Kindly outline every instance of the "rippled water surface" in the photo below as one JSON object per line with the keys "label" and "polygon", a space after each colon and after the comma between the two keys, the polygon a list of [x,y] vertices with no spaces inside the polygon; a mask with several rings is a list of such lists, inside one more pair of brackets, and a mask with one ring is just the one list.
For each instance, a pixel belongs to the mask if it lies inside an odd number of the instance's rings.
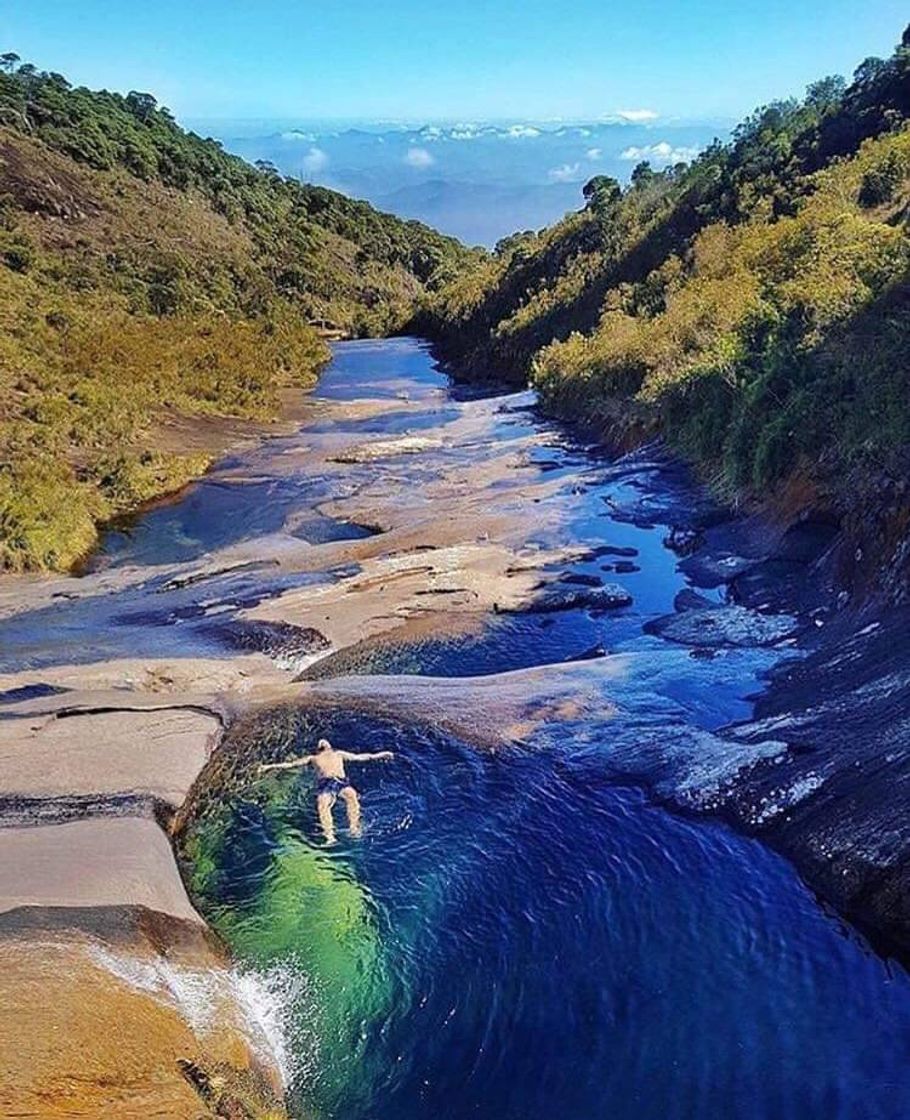
{"label": "rippled water surface", "polygon": [[[189,831],[192,884],[198,903],[242,959],[264,970],[284,969],[299,981],[285,1014],[299,1115],[367,1120],[563,1120],[900,1120],[910,1114],[910,986],[905,972],[879,958],[815,901],[785,860],[714,822],[671,815],[637,788],[608,781],[611,738],[570,722],[551,726],[527,746],[486,753],[439,732],[336,712],[320,720],[283,711],[245,728],[243,750],[308,751],[317,732],[357,750],[394,749],[395,762],[355,768],[364,803],[365,837],[324,849],[316,826],[311,779],[304,774],[249,780],[234,788]],[[659,736],[673,722],[711,729],[744,715],[759,672],[780,655],[766,650],[723,651],[714,659],[695,658],[641,631],[685,583],[660,528],[600,517],[584,505],[568,530],[589,545],[607,542],[635,560],[621,580],[635,595],[633,608],[601,617],[586,611],[494,618],[482,635],[392,652],[379,667],[401,675],[403,695],[415,673],[462,677],[577,657],[596,644],[625,653],[646,683],[626,693],[616,734]],[[446,384],[423,347],[403,341],[341,346],[321,388],[330,399],[402,396],[444,411],[450,404]],[[647,473],[611,489],[615,500],[628,486],[659,500],[672,481]],[[571,448],[554,454],[553,472],[609,469]],[[570,575],[597,573],[616,558],[604,554],[574,565]],[[502,423],[539,424],[522,411]]]}
{"label": "rippled water surface", "polygon": [[505,753],[492,757],[444,739],[363,722],[332,731],[366,749],[392,745],[398,760],[357,771],[368,817],[366,838],[328,853],[318,850],[308,782],[284,783],[264,805],[249,802],[232,817],[209,909],[244,955],[264,967],[279,961],[308,975],[313,989],[288,1022],[302,1075],[298,1089],[302,1115],[316,1101],[326,1115],[393,1118],[445,1116],[566,1117],[905,1117],[910,1039],[908,984],[822,912],[782,859],[716,825],[683,821],[649,805],[639,792],[605,783],[595,749]]}

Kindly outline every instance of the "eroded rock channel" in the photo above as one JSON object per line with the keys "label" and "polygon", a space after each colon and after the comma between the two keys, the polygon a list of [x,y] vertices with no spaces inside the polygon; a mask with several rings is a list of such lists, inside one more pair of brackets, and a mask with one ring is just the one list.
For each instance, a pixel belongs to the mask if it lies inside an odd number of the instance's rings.
{"label": "eroded rock channel", "polygon": [[[17,1106],[70,1092],[115,1109],[142,1089],[149,1114],[198,1116],[200,1107],[264,1110],[283,1092],[294,1115],[376,1117],[596,1115],[665,1117],[905,1116],[910,1103],[910,984],[905,973],[819,904],[806,882],[865,928],[906,952],[910,942],[904,873],[908,837],[901,800],[906,676],[898,621],[838,614],[827,562],[837,530],[811,522],[788,528],[731,521],[658,446],[612,460],[539,419],[530,393],[468,399],[452,387],[419,340],[340,344],[298,431],[226,460],[186,495],[110,535],[87,576],[0,584],[0,699],[3,1004],[14,1011]],[[362,775],[366,836],[322,850],[307,777],[257,779],[256,764],[305,750],[319,732],[354,747],[392,746],[396,763]],[[93,1053],[89,1078],[74,1078],[78,1049],[47,1052],[40,1041],[62,1016]],[[91,1024],[86,994],[124,1027],[104,1033]],[[41,1014],[20,1011],[40,991]],[[787,860],[745,834],[761,833]]]}

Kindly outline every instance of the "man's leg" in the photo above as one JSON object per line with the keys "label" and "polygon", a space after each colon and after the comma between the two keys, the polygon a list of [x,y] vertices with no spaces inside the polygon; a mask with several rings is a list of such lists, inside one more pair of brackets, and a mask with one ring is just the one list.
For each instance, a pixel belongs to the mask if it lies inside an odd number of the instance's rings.
{"label": "man's leg", "polygon": [[361,836],[361,814],[359,798],[357,793],[354,788],[350,786],[346,786],[340,792],[340,796],[344,799],[347,811],[351,834],[356,837]]}
{"label": "man's leg", "polygon": [[335,799],[332,793],[328,792],[324,792],[317,795],[317,808],[320,824],[328,844],[333,844],[335,841],[335,835],[332,811]]}

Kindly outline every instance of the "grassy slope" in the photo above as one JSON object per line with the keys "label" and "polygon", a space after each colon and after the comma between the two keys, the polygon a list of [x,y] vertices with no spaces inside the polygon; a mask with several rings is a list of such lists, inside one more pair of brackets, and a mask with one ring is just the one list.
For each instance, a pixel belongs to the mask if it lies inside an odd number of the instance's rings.
{"label": "grassy slope", "polygon": [[218,144],[185,132],[147,98],[70,89],[64,79],[22,66],[0,76],[0,568],[66,567],[94,545],[99,520],[176,487],[205,468],[200,455],[175,456],[156,449],[155,420],[162,409],[266,419],[276,414],[280,387],[310,383],[329,352],[310,322],[358,334],[393,331],[407,322],[417,295],[448,280],[475,258],[458,243],[414,222],[404,222],[327,190],[289,181],[224,153]]}
{"label": "grassy slope", "polygon": [[850,86],[829,80],[810,88],[806,101],[779,103],[758,111],[738,129],[730,146],[714,145],[692,164],[654,173],[643,166],[623,193],[611,182],[592,183],[587,208],[542,233],[516,239],[493,259],[447,286],[427,301],[422,322],[458,363],[477,376],[489,372],[537,382],[545,408],[606,430],[663,431],[731,488],[760,493],[806,467],[829,478],[846,478],[857,464],[898,471],[910,438],[910,396],[908,392],[910,259],[907,218],[910,193],[910,34],[890,60],[864,62]]}

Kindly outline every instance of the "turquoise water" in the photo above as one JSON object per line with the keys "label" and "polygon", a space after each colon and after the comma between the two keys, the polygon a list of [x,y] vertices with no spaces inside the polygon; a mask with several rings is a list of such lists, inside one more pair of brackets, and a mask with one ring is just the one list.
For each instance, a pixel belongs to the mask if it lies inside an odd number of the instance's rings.
{"label": "turquoise water", "polygon": [[[540,453],[540,470],[584,479],[585,495],[558,532],[587,545],[619,549],[638,569],[621,575],[635,602],[625,611],[491,617],[482,635],[392,650],[359,669],[400,673],[402,695],[418,673],[462,678],[572,659],[598,645],[627,659],[627,678],[615,683],[622,710],[610,724],[550,723],[523,746],[490,754],[438,731],[335,710],[318,718],[287,710],[266,714],[236,733],[224,750],[247,752],[249,771],[198,819],[187,838],[196,901],[242,959],[256,969],[294,977],[284,1022],[294,1063],[293,1104],[300,1117],[344,1117],[348,1120],[595,1120],[901,1120],[910,1114],[910,981],[901,967],[883,960],[814,898],[784,859],[710,819],[681,817],[655,805],[630,766],[620,775],[615,757],[660,759],[664,739],[716,728],[749,712],[748,696],[780,651],[727,650],[708,660],[643,634],[642,625],[671,606],[686,582],[663,542],[662,509],[685,500],[684,484],[658,464],[618,470],[552,430],[552,445]],[[357,767],[366,835],[324,850],[315,821],[311,780],[304,774],[253,780],[253,760],[309,750],[316,734],[326,734],[345,747],[395,750],[395,762]],[[341,345],[320,389],[329,400],[405,398],[446,415],[453,397],[425,347],[411,340]],[[502,416],[503,431],[541,426],[522,400]],[[600,554],[571,565],[567,575],[594,575],[621,554]],[[644,501],[653,519],[605,516],[604,494],[615,508]],[[668,749],[664,780],[676,775]]]}

